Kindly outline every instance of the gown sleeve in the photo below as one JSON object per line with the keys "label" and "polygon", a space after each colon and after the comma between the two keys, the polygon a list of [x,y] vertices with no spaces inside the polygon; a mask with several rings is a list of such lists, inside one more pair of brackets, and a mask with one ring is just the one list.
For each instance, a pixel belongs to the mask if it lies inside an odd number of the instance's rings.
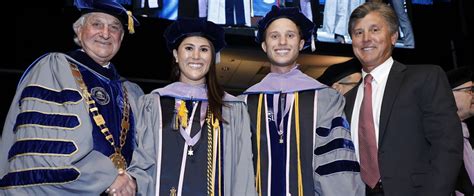
{"label": "gown sleeve", "polygon": [[27,70],[19,84],[8,114],[3,130],[3,134],[0,143],[0,195],[68,195],[72,193],[82,195],[99,195],[110,186],[118,174],[117,170],[108,157],[97,151],[93,150],[93,141],[92,134],[93,126],[83,97],[72,75],[66,55],[59,53],[51,53],[40,58]]}
{"label": "gown sleeve", "polygon": [[345,102],[344,97],[331,88],[326,88],[318,91],[317,102],[317,117],[314,156],[314,169],[315,189],[316,195],[365,195],[365,186],[361,179],[359,165],[356,158],[353,141],[352,143],[349,125],[343,112]]}

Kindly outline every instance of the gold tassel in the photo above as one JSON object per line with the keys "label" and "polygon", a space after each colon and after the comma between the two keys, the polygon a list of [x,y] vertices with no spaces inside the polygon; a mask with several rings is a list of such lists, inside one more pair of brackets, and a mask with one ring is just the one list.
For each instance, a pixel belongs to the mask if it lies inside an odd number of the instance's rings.
{"label": "gold tassel", "polygon": [[212,120],[213,131],[214,130],[220,129],[219,122],[220,121],[216,118],[214,118],[210,120]]}
{"label": "gold tassel", "polygon": [[177,117],[180,121],[183,128],[186,128],[188,124],[188,110],[187,110],[185,101],[181,100],[180,101],[180,105],[178,109]]}
{"label": "gold tassel", "polygon": [[135,33],[134,26],[134,22],[133,18],[132,13],[131,11],[127,11],[128,19],[128,28],[129,34],[133,34]]}

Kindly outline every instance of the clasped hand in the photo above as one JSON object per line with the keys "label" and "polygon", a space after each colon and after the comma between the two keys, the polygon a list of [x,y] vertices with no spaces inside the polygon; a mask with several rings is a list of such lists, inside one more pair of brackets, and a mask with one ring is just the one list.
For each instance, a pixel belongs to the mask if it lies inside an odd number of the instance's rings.
{"label": "clasped hand", "polygon": [[112,184],[105,192],[106,193],[110,196],[135,196],[136,194],[136,183],[134,179],[122,169],[119,169],[119,174],[115,180]]}

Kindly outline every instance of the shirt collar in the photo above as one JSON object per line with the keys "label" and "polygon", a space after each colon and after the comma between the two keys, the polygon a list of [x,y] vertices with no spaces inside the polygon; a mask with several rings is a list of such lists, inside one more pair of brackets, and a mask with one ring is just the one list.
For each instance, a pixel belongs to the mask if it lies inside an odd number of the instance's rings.
{"label": "shirt collar", "polygon": [[[387,78],[394,61],[392,57],[389,57],[386,61],[381,64],[371,71],[370,74],[372,75],[373,79],[374,82],[379,83],[385,79],[386,78]],[[362,78],[365,78],[366,75],[369,74],[362,69]]]}
{"label": "shirt collar", "polygon": [[469,138],[470,136],[469,130],[466,123],[462,122],[461,122],[463,134],[464,139],[465,138]]}

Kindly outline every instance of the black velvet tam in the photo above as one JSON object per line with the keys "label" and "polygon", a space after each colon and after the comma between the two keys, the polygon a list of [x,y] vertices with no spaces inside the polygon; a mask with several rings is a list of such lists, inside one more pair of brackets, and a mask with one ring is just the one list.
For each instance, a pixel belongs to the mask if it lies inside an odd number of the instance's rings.
{"label": "black velvet tam", "polygon": [[92,12],[101,12],[109,14],[116,17],[118,19],[119,19],[124,26],[139,26],[139,23],[137,19],[120,4],[115,1],[111,0],[75,0],[74,5],[80,10],[82,14],[84,14]]}
{"label": "black velvet tam", "polygon": [[300,31],[301,31],[302,37],[305,41],[305,48],[311,44],[311,37],[313,34],[315,26],[313,22],[309,20],[306,16],[301,13],[298,8],[294,7],[288,7],[280,8],[276,6],[272,6],[271,11],[266,14],[258,23],[258,31],[256,39],[256,42],[260,44],[264,41],[265,37],[265,32],[269,25],[275,20],[281,18],[287,18],[294,22],[298,26]]}
{"label": "black velvet tam", "polygon": [[216,53],[218,52],[226,46],[225,37],[225,32],[223,28],[219,26],[212,22],[201,19],[180,18],[167,27],[164,33],[164,36],[166,40],[167,46],[170,51],[177,48],[183,39],[190,36],[199,36],[207,38],[213,45]]}

